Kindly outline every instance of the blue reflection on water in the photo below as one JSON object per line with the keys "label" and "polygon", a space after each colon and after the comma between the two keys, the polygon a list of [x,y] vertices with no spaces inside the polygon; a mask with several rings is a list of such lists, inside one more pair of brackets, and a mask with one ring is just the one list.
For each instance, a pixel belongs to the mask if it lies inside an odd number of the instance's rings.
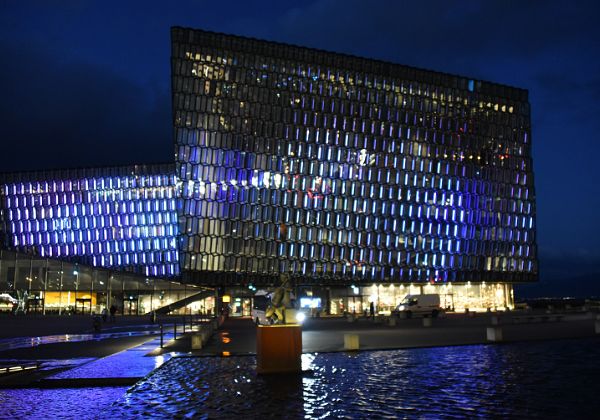
{"label": "blue reflection on water", "polygon": [[38,389],[34,388],[24,389],[0,389],[0,418],[38,419],[107,418],[105,414],[107,407],[110,411],[110,405],[124,394],[128,388],[122,386],[118,387],[101,387],[54,389]]}
{"label": "blue reflection on water", "polygon": [[243,418],[264,416],[294,418],[346,417],[351,418],[463,418],[467,417],[516,418],[594,418],[600,410],[599,385],[600,371],[600,338],[520,343],[502,345],[453,347],[348,353],[303,354],[303,374],[297,375],[257,376],[255,357],[181,357],[170,360],[128,391],[123,387],[107,387],[64,389],[0,389],[0,417],[38,418],[42,417],[85,418],[169,418],[177,417],[214,418],[237,416]]}
{"label": "blue reflection on water", "polygon": [[303,356],[303,375],[257,376],[255,357],[204,358],[186,357],[172,359],[132,389],[112,407],[112,416],[131,417],[142,416],[171,417],[175,416],[214,417],[237,415],[255,417],[265,415],[296,418],[349,417],[473,417],[574,417],[597,413],[600,408],[597,395],[600,372],[600,339],[587,339],[486,346],[473,346],[347,353],[308,354]]}
{"label": "blue reflection on water", "polygon": [[149,328],[146,330],[87,334],[63,334],[34,337],[13,337],[0,339],[0,351],[12,350],[22,348],[35,347],[41,345],[60,343],[104,340],[134,336],[157,335],[160,331],[158,326],[135,326],[138,328]]}

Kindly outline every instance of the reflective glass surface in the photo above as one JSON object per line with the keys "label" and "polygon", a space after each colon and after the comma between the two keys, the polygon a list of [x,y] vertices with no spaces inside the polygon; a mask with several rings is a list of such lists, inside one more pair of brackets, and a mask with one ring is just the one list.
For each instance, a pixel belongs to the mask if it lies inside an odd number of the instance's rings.
{"label": "reflective glass surface", "polygon": [[202,282],[205,273],[243,273],[260,279],[288,272],[308,284],[362,279],[382,282],[527,281],[536,279],[535,204],[531,155],[529,104],[525,90],[414,68],[292,46],[181,28],[172,28],[173,111],[176,136],[176,169],[182,184],[182,269]]}
{"label": "reflective glass surface", "polygon": [[178,230],[176,179],[174,173],[148,173],[136,166],[115,172],[105,169],[98,169],[93,173],[82,173],[63,171],[29,174],[25,173],[5,180],[1,187],[2,219],[9,246],[19,250],[25,250],[40,256],[80,262],[99,267],[112,267],[154,276],[170,276],[179,274],[179,263],[177,242]]}

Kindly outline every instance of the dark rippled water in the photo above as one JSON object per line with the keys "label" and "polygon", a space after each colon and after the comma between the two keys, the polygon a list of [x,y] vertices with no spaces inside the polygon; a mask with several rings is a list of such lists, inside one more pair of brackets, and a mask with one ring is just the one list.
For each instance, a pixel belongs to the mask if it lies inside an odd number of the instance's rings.
{"label": "dark rippled water", "polygon": [[179,417],[210,418],[238,416],[242,418],[265,416],[296,418],[318,418],[335,417],[358,418],[376,417],[441,418],[489,417],[500,418],[593,418],[600,414],[600,339],[587,339],[485,346],[473,346],[348,353],[335,353],[304,355],[302,375],[257,376],[255,372],[255,357],[204,358],[184,357],[172,359],[130,390],[105,413],[112,418],[160,417],[165,418]]}

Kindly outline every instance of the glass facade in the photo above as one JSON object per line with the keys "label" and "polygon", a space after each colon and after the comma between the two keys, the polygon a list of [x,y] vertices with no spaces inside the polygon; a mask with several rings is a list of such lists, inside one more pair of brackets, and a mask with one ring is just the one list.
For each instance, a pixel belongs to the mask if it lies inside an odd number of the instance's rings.
{"label": "glass facade", "polygon": [[387,63],[275,43],[182,28],[172,28],[172,78],[177,174],[181,182],[181,267],[189,281],[231,283],[269,283],[281,273],[289,273],[302,284],[426,283],[430,284],[519,282],[537,280],[534,186],[533,182],[529,106],[525,90]]}
{"label": "glass facade", "polygon": [[5,241],[10,247],[44,257],[55,258],[99,267],[119,269],[151,276],[173,276],[179,274],[178,248],[177,244],[178,230],[176,180],[173,165],[161,165],[149,166],[142,165],[129,167],[58,171],[4,175],[1,182],[0,206],[2,231],[6,237]]}
{"label": "glass facade", "polygon": [[[0,249],[0,316],[11,313],[64,314],[100,314],[104,308],[116,305],[119,315],[142,315],[204,291],[205,289],[198,286],[174,282],[171,278],[149,277],[110,269],[96,268],[76,263]],[[194,314],[213,312],[215,305],[215,296],[207,296],[172,312],[180,314]]]}
{"label": "glass facade", "polygon": [[361,312],[372,302],[384,314],[409,293],[439,293],[444,307],[457,310],[513,307],[512,283],[537,280],[535,205],[531,152],[530,113],[526,90],[399,65],[287,45],[182,28],[172,28],[172,75],[175,160],[169,164],[4,174],[0,178],[0,293],[31,293],[33,306],[41,300],[45,311],[85,305],[99,309],[114,295],[125,312],[147,311],[162,306],[167,283],[174,279],[188,284],[223,287],[238,300],[241,315],[249,304],[248,284],[267,287],[278,284],[281,273],[290,275],[298,287],[319,297],[330,313]]}

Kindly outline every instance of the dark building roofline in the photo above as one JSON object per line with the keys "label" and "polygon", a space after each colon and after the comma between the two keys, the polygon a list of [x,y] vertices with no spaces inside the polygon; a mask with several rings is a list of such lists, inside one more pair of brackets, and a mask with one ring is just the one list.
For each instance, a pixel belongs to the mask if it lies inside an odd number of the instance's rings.
{"label": "dark building roofline", "polygon": [[424,82],[451,88],[467,90],[469,81],[473,80],[475,85],[474,92],[484,95],[496,96],[518,101],[528,101],[528,90],[516,87],[471,78],[463,76],[429,70],[373,59],[340,53],[248,37],[177,26],[172,26],[171,31],[172,41],[194,44],[201,44],[216,48],[224,48],[234,51],[245,52],[309,63],[348,69],[355,71]]}

